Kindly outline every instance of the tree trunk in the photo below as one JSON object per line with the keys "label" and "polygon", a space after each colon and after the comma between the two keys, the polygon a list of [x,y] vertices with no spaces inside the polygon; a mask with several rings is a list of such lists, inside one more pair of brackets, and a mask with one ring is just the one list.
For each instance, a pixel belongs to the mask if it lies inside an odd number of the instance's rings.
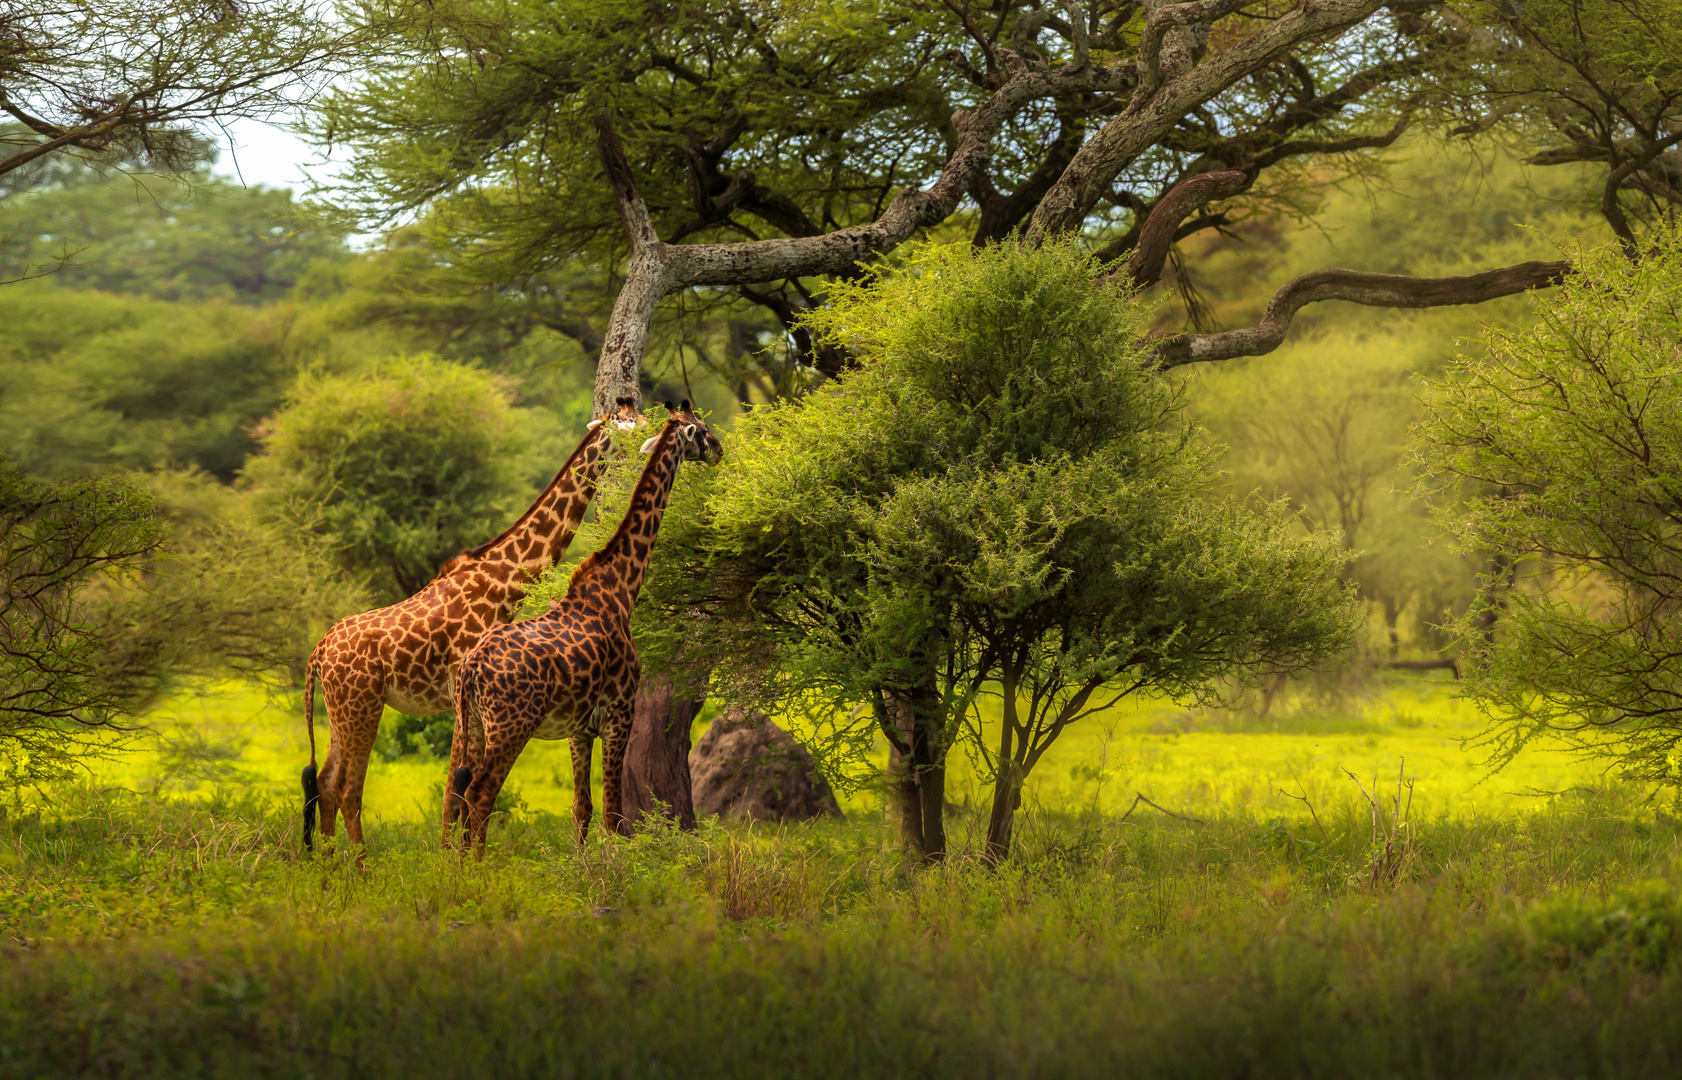
{"label": "tree trunk", "polygon": [[984,851],[984,859],[989,866],[997,867],[1009,858],[1013,834],[1014,815],[1021,803],[1022,776],[1018,762],[1006,760],[1000,762]]}
{"label": "tree trunk", "polygon": [[704,699],[687,699],[676,696],[670,683],[662,680],[647,682],[635,700],[632,730],[624,759],[621,807],[628,828],[645,815],[673,818],[684,831],[694,831],[695,821],[688,758],[692,723],[704,704]]}
{"label": "tree trunk", "polygon": [[[921,798],[915,765],[902,754],[897,746],[891,746],[887,780],[889,800],[898,815],[903,847],[907,853],[923,859],[925,852],[921,806]],[[903,737],[909,740],[911,732],[901,725],[900,730]]]}
{"label": "tree trunk", "polygon": [[942,861],[946,846],[944,826],[946,748],[930,726],[933,717],[928,695],[904,696],[890,694],[885,696],[899,738],[910,750],[909,759],[894,745],[890,750],[888,780],[890,797],[899,813],[902,838],[906,850],[926,863]]}
{"label": "tree trunk", "polygon": [[945,784],[945,750],[925,725],[918,725],[917,731],[918,739],[912,744],[916,762],[924,861],[929,863],[942,861],[945,855],[946,839],[944,828]]}

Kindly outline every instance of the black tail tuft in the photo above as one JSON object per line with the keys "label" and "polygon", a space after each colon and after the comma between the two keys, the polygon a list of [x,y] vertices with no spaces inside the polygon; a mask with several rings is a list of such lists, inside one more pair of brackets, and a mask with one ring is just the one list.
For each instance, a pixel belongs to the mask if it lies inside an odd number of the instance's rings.
{"label": "black tail tuft", "polygon": [[303,846],[306,851],[312,850],[313,835],[316,822],[317,806],[319,799],[319,791],[317,783],[317,767],[313,762],[303,768],[301,779],[305,801],[303,815]]}
{"label": "black tail tuft", "polygon": [[457,768],[452,779],[452,791],[455,797],[459,799],[464,796],[473,779],[473,770],[465,765]]}

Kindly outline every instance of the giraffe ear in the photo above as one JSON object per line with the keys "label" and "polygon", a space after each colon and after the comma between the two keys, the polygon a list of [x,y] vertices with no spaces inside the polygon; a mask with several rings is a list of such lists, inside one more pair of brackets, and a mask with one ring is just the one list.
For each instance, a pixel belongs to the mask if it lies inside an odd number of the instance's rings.
{"label": "giraffe ear", "polygon": [[587,426],[587,430],[593,430],[600,426],[604,421],[605,418],[599,418],[591,421]]}
{"label": "giraffe ear", "polygon": [[640,449],[640,453],[647,454],[651,453],[655,445],[659,440],[660,436],[655,436],[650,438],[644,443]]}

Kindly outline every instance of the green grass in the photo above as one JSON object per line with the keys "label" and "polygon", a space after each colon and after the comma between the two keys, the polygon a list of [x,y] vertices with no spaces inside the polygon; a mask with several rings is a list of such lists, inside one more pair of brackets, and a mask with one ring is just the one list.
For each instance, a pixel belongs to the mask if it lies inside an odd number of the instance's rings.
{"label": "green grass", "polygon": [[[1279,789],[1325,804],[1357,795],[1346,768],[1368,782],[1394,776],[1401,762],[1416,780],[1415,809],[1421,814],[1496,814],[1532,808],[1541,794],[1600,784],[1606,767],[1539,746],[1492,777],[1474,740],[1483,724],[1472,705],[1453,698],[1453,684],[1440,677],[1392,676],[1370,701],[1339,711],[1322,710],[1303,700],[1283,704],[1271,719],[1195,715],[1166,702],[1131,702],[1073,727],[1053,746],[1029,781],[1026,802],[1049,810],[1094,809],[1103,813],[1123,813],[1138,793],[1195,816],[1241,813],[1262,817],[1304,815],[1303,805]],[[299,769],[309,760],[308,740],[297,698],[245,684],[222,684],[177,698],[147,718],[158,737],[147,751],[91,765],[95,784],[194,796],[229,786],[281,800],[296,797]],[[394,761],[372,760],[365,797],[365,818],[371,838],[385,824],[436,820],[445,764],[417,755]],[[570,814],[572,795],[570,751],[563,741],[532,741],[509,778],[522,813]],[[948,793],[953,802],[977,807],[990,795],[971,761],[955,752]],[[843,807],[854,813],[879,809],[880,795],[867,789],[842,796]],[[316,738],[324,754],[328,727],[318,706]],[[601,773],[598,748],[593,778],[598,807]],[[997,706],[983,703],[984,720],[997,717]]]}
{"label": "green grass", "polygon": [[[1082,1076],[1672,1076],[1682,1064],[1682,824],[1669,797],[1600,782],[1596,770],[1553,754],[1528,755],[1491,781],[1460,742],[1477,720],[1424,682],[1395,683],[1366,711],[1345,716],[1295,708],[1266,724],[1141,705],[1075,733],[1041,769],[1010,866],[991,874],[973,857],[985,822],[972,775],[955,777],[954,857],[931,871],[907,866],[868,791],[852,796],[846,820],[776,828],[722,828],[573,845],[565,763],[529,753],[514,773],[525,806],[496,820],[483,862],[438,853],[432,793],[443,769],[437,761],[374,762],[367,861],[300,856],[294,774],[308,752],[297,714],[239,686],[177,703],[156,719],[163,745],[99,767],[89,782],[9,804],[0,823],[0,1076]],[[1413,817],[1386,853],[1374,847],[1371,813],[1340,766],[1393,776],[1399,756],[1417,779]],[[1120,820],[1138,792],[1195,822],[1143,808]],[[1570,791],[1548,799],[1522,794],[1530,786]]]}

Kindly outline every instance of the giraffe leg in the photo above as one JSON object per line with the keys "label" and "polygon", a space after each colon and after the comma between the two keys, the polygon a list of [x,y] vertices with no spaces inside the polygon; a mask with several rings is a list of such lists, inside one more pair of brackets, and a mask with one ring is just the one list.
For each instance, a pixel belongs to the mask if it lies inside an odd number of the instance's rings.
{"label": "giraffe leg", "polygon": [[613,700],[607,707],[602,732],[603,749],[604,827],[608,834],[629,834],[628,823],[623,814],[621,790],[624,758],[631,731],[632,715],[632,699]]}
{"label": "giraffe leg", "polygon": [[377,700],[371,703],[362,703],[362,708],[335,733],[333,751],[338,758],[332,780],[333,802],[342,814],[348,839],[360,848],[364,843],[361,816],[363,789],[383,703]]}
{"label": "giraffe leg", "polygon": [[318,789],[318,805],[323,854],[331,854],[335,846],[335,833],[339,802],[338,798],[337,777],[340,770],[340,755],[338,751],[338,742],[334,740],[324,757],[317,779]]}
{"label": "giraffe leg", "polygon": [[[357,669],[340,665],[323,677],[323,695],[327,706],[331,743],[327,764],[318,780],[324,819],[341,812],[349,840],[360,847],[363,842],[360,814],[363,787],[384,704],[383,679]],[[326,826],[323,831],[330,836],[332,827]]]}
{"label": "giraffe leg", "polygon": [[482,763],[475,769],[463,797],[468,821],[468,845],[483,857],[489,818],[494,809],[495,802],[514,764],[529,738],[529,733],[537,726],[533,723],[520,723],[515,730],[498,742],[487,737]]}
{"label": "giraffe leg", "polygon": [[587,839],[588,829],[593,813],[591,793],[592,750],[593,738],[586,735],[573,735],[570,740],[572,757],[574,792],[573,811],[577,844],[582,847]]}

